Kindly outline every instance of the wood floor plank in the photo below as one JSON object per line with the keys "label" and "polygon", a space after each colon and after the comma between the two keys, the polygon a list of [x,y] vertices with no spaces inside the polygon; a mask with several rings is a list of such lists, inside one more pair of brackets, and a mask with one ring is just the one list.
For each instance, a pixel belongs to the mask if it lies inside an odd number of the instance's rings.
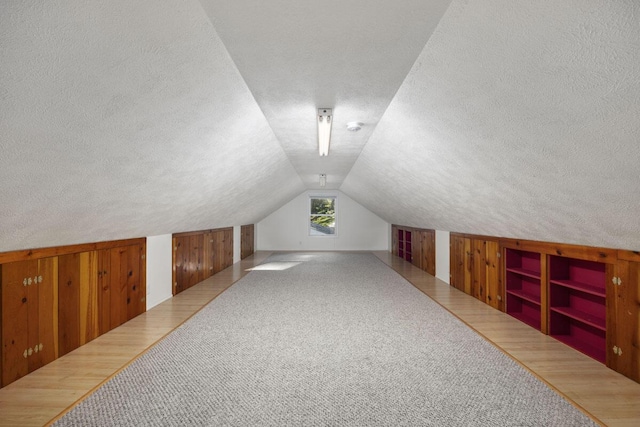
{"label": "wood floor plank", "polygon": [[[132,361],[152,345],[185,321],[246,273],[246,269],[261,262],[268,256],[269,252],[256,252],[255,254],[181,293],[115,329],[0,390],[0,426],[41,426],[50,422]],[[495,345],[604,425],[625,427],[640,425],[640,384],[634,382],[559,342],[530,328],[522,323],[451,287],[407,262],[386,252],[375,252],[376,256]]]}

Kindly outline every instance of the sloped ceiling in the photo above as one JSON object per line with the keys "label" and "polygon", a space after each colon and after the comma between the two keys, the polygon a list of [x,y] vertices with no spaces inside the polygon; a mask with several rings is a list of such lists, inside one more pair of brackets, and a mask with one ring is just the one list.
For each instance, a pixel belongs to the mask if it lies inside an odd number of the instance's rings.
{"label": "sloped ceiling", "polygon": [[389,221],[402,224],[427,226],[444,230],[640,250],[640,3],[633,1],[499,1],[454,1],[419,57],[341,189],[350,196]]}
{"label": "sloped ceiling", "polygon": [[[640,7],[636,1],[423,0],[389,1],[236,0],[42,1],[0,1],[0,251],[169,233],[257,222],[305,190],[316,188],[318,173],[329,174],[329,188],[337,188],[389,222],[456,231],[635,249],[640,249]],[[335,117],[330,156],[318,157],[314,115],[317,107],[333,107]],[[347,133],[344,125],[352,119],[366,123],[361,133]]]}

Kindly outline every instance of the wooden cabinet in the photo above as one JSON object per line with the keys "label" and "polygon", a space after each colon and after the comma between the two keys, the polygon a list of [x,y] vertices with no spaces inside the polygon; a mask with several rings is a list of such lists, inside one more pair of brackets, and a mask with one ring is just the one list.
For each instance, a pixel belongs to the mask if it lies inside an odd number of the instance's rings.
{"label": "wooden cabinet", "polygon": [[224,229],[208,230],[173,234],[173,295],[177,294],[221,271],[233,264],[233,227]]}
{"label": "wooden cabinet", "polygon": [[499,310],[504,310],[503,284],[501,275],[500,248],[498,241],[479,237],[451,233],[450,238],[450,285],[461,291],[473,296]]}
{"label": "wooden cabinet", "polygon": [[128,241],[106,242],[6,253],[0,254],[1,283],[2,355],[0,367],[3,386],[71,351],[143,312],[146,308],[146,263],[145,258],[146,248],[145,239],[133,239]]}
{"label": "wooden cabinet", "polygon": [[427,272],[432,275],[435,275],[435,230],[414,228],[395,225],[392,225],[392,253],[412,263],[417,267]]}
{"label": "wooden cabinet", "polygon": [[607,316],[606,320],[607,328],[607,365],[613,369],[640,383],[640,253],[628,251],[619,251],[619,259],[617,267],[617,271],[612,279],[607,281]]}
{"label": "wooden cabinet", "polygon": [[244,259],[254,253],[254,241],[255,239],[254,224],[241,226],[241,259]]}
{"label": "wooden cabinet", "polygon": [[57,277],[56,273],[57,263],[55,258],[14,262],[1,265],[2,306],[2,387],[50,362],[57,357],[57,345],[55,331],[57,316]]}

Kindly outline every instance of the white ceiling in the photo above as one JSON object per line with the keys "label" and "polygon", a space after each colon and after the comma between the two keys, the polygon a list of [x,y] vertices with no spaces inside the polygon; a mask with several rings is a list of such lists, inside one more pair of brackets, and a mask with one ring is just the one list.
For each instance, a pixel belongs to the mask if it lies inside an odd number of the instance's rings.
{"label": "white ceiling", "polygon": [[[259,221],[306,189],[318,188],[318,173],[328,173],[328,188],[337,188],[389,222],[447,230],[636,249],[640,247],[640,17],[638,1],[567,0],[563,1],[487,0],[326,1],[290,0],[256,1],[184,0],[42,1],[12,0],[0,2],[0,251],[168,233]],[[319,107],[333,108],[335,117],[330,156],[321,159],[317,153],[315,111]],[[354,120],[366,123],[360,133],[346,132],[345,123]]]}

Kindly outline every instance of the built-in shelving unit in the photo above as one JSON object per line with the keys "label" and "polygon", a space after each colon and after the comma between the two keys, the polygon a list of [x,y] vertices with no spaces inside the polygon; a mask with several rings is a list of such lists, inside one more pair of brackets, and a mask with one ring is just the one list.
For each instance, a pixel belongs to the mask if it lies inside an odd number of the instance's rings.
{"label": "built-in shelving unit", "polygon": [[540,330],[542,317],[541,300],[542,289],[541,280],[541,255],[538,253],[512,249],[506,249],[506,256],[505,264],[506,274],[506,312],[512,316],[533,327]]}
{"label": "built-in shelving unit", "polygon": [[606,358],[606,279],[605,264],[591,261],[555,256],[550,256],[549,263],[550,335],[597,360],[605,364]]}
{"label": "built-in shelving unit", "polygon": [[398,229],[398,256],[410,262],[412,261],[412,232],[408,230]]}

